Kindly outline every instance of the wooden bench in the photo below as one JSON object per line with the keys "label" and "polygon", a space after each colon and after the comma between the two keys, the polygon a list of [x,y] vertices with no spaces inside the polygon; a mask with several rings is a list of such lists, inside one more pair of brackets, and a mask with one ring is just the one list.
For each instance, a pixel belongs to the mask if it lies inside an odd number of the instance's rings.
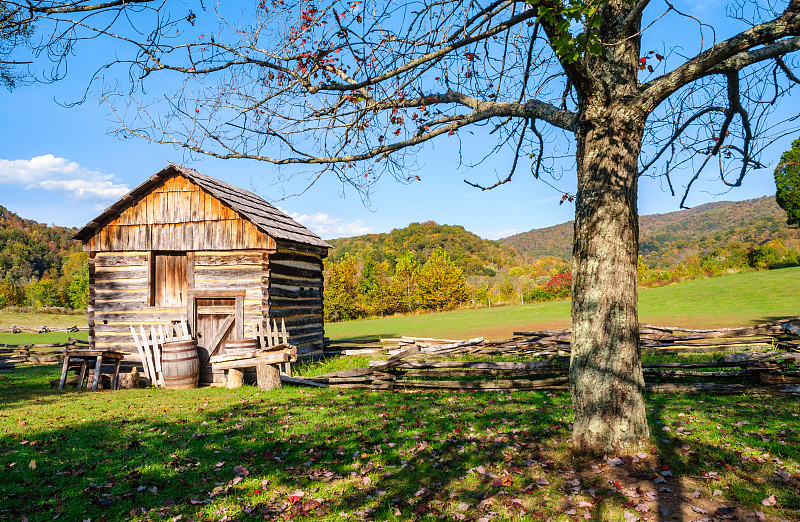
{"label": "wooden bench", "polygon": [[241,369],[256,367],[257,386],[261,389],[273,389],[281,386],[281,371],[280,366],[297,360],[297,346],[282,344],[272,347],[226,355],[212,356],[210,362],[214,368],[226,371],[226,388],[231,389],[242,387],[244,374]]}
{"label": "wooden bench", "polygon": [[111,384],[111,390],[117,389],[118,385],[120,364],[125,355],[124,353],[110,350],[66,350],[60,353],[63,355],[63,365],[58,389],[63,390],[66,382],[68,369],[71,361],[80,361],[81,365],[76,388],[79,392],[82,390],[88,367],[90,362],[94,361],[94,376],[90,387],[88,382],[86,390],[97,391],[100,380],[101,369],[104,359],[110,359],[114,361],[114,369]]}

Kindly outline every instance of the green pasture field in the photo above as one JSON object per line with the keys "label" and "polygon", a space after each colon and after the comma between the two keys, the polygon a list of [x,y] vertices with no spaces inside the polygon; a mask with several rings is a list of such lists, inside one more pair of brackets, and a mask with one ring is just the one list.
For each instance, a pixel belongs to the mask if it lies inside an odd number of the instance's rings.
{"label": "green pasture field", "polygon": [[795,398],[674,396],[654,395],[647,398],[652,448],[617,462],[571,455],[569,448],[571,413],[568,393],[411,391],[381,392],[354,390],[284,388],[267,392],[248,385],[236,390],[213,388],[178,391],[149,389],[96,392],[54,391],[47,382],[58,377],[57,366],[32,366],[0,377],[0,519],[17,520],[393,520],[584,520],[693,520],[715,513],[733,513],[741,520],[756,512],[767,522],[800,518],[800,429],[800,406]]}
{"label": "green pasture field", "polygon": [[65,328],[75,325],[81,327],[87,325],[87,317],[86,313],[62,314],[35,312],[30,313],[12,312],[4,310],[0,310],[0,328],[9,328],[13,325],[28,326],[28,327],[39,328],[43,326]]}
{"label": "green pasture field", "polygon": [[[645,323],[695,328],[740,326],[792,317],[800,315],[800,266],[778,270],[751,272],[691,281],[657,288],[640,289],[640,320]],[[409,336],[462,339],[477,337],[492,339],[510,338],[513,331],[562,328],[569,327],[570,304],[569,299],[551,302],[488,308],[470,309],[448,312],[361,320],[326,324],[326,335],[334,340],[384,337]],[[86,317],[81,315],[31,314],[0,312],[0,328],[15,324],[33,327],[66,327],[86,324]],[[88,339],[86,331],[72,334],[0,334],[0,344],[37,344],[65,342],[70,336],[81,339]]]}
{"label": "green pasture field", "polygon": [[[640,320],[645,323],[696,328],[731,327],[772,321],[800,315],[800,266],[777,270],[750,272],[697,280],[662,287],[640,289],[639,298]],[[492,339],[508,338],[516,331],[562,328],[569,327],[570,300],[455,311],[432,314],[369,319],[325,324],[326,335],[333,340],[405,336],[463,339],[477,337]]]}
{"label": "green pasture field", "polygon": [[[87,323],[87,317],[85,313],[77,314],[27,313],[0,311],[0,329],[10,328],[14,325],[25,326],[38,329],[44,326],[51,328],[68,328],[72,326],[85,327]],[[0,344],[13,345],[36,344],[51,344],[67,342],[70,337],[83,340],[88,340],[88,332],[84,331],[70,333],[62,332],[33,333],[25,332],[15,334],[11,333],[0,333]]]}

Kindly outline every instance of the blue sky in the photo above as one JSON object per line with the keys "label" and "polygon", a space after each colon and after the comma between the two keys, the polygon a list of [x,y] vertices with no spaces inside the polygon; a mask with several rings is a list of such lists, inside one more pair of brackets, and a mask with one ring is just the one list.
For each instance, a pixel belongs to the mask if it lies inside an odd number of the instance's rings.
{"label": "blue sky", "polygon": [[[572,219],[573,204],[559,205],[560,193],[521,170],[513,182],[486,193],[462,183],[465,177],[485,182],[495,176],[505,177],[511,159],[501,154],[468,171],[457,165],[458,153],[455,141],[437,140],[428,143],[417,155],[419,182],[404,186],[387,175],[380,180],[366,207],[357,193],[332,177],[322,178],[301,195],[281,200],[282,195],[302,191],[307,180],[299,174],[284,182],[274,165],[241,160],[188,159],[180,149],[132,140],[121,140],[110,134],[115,125],[107,119],[107,110],[91,98],[83,104],[69,109],[58,104],[80,98],[91,73],[87,63],[73,61],[68,79],[54,84],[24,86],[0,96],[0,204],[24,217],[63,226],[81,226],[130,189],[165,166],[167,161],[187,164],[196,170],[259,193],[326,239],[330,238],[388,231],[414,222],[432,220],[442,223],[461,225],[485,238],[494,239],[536,228],[551,226]],[[781,152],[791,144],[790,136],[778,143],[762,158],[769,167],[749,174],[743,186],[723,194],[721,185],[701,185],[688,199],[689,206],[711,201],[748,199],[774,193],[772,170]],[[641,214],[663,213],[678,210],[680,194],[672,198],[658,180],[641,179],[639,206]],[[575,174],[567,171],[561,179],[550,182],[562,191],[575,193]],[[91,56],[78,54],[78,58],[90,61]]]}

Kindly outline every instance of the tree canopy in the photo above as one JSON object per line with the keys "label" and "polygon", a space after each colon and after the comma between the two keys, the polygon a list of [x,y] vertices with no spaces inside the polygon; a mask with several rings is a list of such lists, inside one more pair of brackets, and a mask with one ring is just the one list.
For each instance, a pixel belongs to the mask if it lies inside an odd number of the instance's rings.
{"label": "tree canopy", "polygon": [[780,162],[774,173],[776,188],[776,200],[779,206],[786,211],[788,225],[800,226],[800,137],[792,143],[791,148],[782,154]]}

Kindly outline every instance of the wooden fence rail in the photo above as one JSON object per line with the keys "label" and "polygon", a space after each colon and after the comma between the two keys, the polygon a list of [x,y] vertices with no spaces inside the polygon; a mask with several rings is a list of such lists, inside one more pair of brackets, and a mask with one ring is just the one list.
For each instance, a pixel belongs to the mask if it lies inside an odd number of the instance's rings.
{"label": "wooden fence rail", "polygon": [[[320,386],[384,389],[393,388],[428,388],[478,390],[536,389],[541,390],[566,389],[568,381],[570,342],[570,329],[516,332],[514,339],[500,341],[487,341],[482,338],[463,340],[403,337],[380,340],[389,345],[385,350],[390,359],[369,361],[369,366],[303,378],[308,382]],[[797,319],[738,328],[699,330],[649,325],[641,325],[641,346],[646,353],[671,354],[722,353],[721,357],[712,362],[676,362],[642,364],[648,391],[670,393],[705,393],[726,394],[753,391],[776,393],[800,393],[800,328],[790,323]],[[476,358],[504,354],[540,359],[523,362],[446,360],[453,356]],[[711,382],[689,382],[703,379]]]}
{"label": "wooden fence rail", "polygon": [[62,343],[13,345],[7,344],[0,344],[0,371],[9,371],[15,368],[14,364],[23,363],[33,363],[38,364],[59,362],[61,355],[52,351],[56,348],[70,349],[86,348],[90,344],[86,341],[70,337],[68,342]]}
{"label": "wooden fence rail", "polygon": [[12,325],[9,327],[0,327],[0,333],[48,333],[52,332],[67,333],[73,333],[81,331],[89,331],[89,326],[80,326],[75,325],[68,327],[54,327],[42,326],[38,328],[18,325]]}

